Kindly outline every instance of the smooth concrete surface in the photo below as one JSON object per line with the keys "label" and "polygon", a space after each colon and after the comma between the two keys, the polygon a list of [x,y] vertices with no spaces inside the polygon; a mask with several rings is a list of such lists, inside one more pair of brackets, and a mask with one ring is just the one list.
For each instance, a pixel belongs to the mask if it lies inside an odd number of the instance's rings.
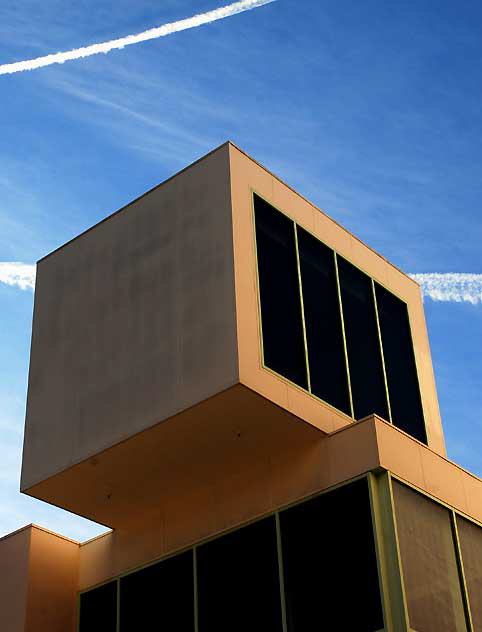
{"label": "smooth concrete surface", "polygon": [[[196,495],[198,489],[218,484],[218,479],[227,480],[231,477],[241,477],[240,484],[249,479],[255,492],[264,475],[254,470],[262,463],[275,462],[280,450],[293,449],[300,444],[316,442],[323,433],[245,387],[237,385],[187,410],[69,468],[29,489],[28,494],[73,511],[115,529],[129,529],[133,525],[149,522],[165,510],[166,502],[189,508],[189,498]],[[176,537],[175,525],[168,520],[169,537]]]}
{"label": "smooth concrete surface", "polygon": [[482,524],[482,480],[453,462],[425,446],[391,425],[377,419],[376,424],[377,441],[380,466],[388,470],[396,476]]}
{"label": "smooth concrete surface", "polygon": [[38,262],[21,486],[23,490],[227,388],[238,381],[233,268],[228,146],[225,145]]}
{"label": "smooth concrete surface", "polygon": [[[110,533],[82,545],[80,551],[79,587],[83,589],[215,535],[370,471],[388,470],[396,477],[426,493],[474,520],[482,524],[482,481],[377,416],[372,416],[327,436],[319,430],[315,436],[287,433],[276,442],[271,453],[256,448],[256,440],[245,436],[247,450],[241,449],[237,458],[217,459],[210,474],[206,468],[188,487],[172,480],[172,493],[154,510]],[[298,423],[294,426],[298,430],[303,426]]]}
{"label": "smooth concrete surface", "polygon": [[324,489],[376,468],[378,464],[374,424],[362,423],[328,437],[324,433],[296,420],[272,418],[278,430],[271,428],[269,432],[261,432],[255,423],[243,428],[239,438],[237,432],[217,443],[219,451],[212,450],[204,463],[197,462],[198,468],[188,481],[171,476],[163,498],[149,512],[133,510],[130,523],[125,522],[111,533],[96,539],[81,546],[79,584],[82,589],[132,569],[241,524]]}
{"label": "smooth concrete surface", "polygon": [[76,628],[76,605],[79,567],[79,544],[43,529],[34,525],[28,525],[22,529],[0,540],[0,631],[5,632],[74,632]]}
{"label": "smooth concrete surface", "polygon": [[259,316],[252,196],[254,191],[387,288],[407,303],[411,325],[417,369],[429,446],[441,455],[446,454],[420,289],[418,284],[354,236],[235,146],[230,144],[232,210],[233,214],[233,231],[240,382],[268,398],[308,422],[328,433],[352,423],[347,416],[325,404],[273,373],[263,369],[261,362],[261,330]]}

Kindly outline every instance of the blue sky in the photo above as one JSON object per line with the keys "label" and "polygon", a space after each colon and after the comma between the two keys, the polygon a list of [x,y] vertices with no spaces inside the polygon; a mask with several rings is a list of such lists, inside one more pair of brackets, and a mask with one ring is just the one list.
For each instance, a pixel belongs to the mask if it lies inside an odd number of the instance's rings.
{"label": "blue sky", "polygon": [[[482,200],[482,4],[474,1],[420,0],[410,3],[388,3],[377,0],[279,0],[268,5],[191,30],[81,60],[0,77],[0,261],[31,263],[229,138],[406,272],[481,272]],[[0,6],[0,65],[116,38],[223,6],[222,0],[116,0],[82,0],[74,4],[56,0],[4,0]],[[102,528],[18,493],[33,293],[0,282],[0,536],[31,521],[82,540],[101,532]],[[426,300],[426,315],[449,457],[482,476],[482,303]]]}

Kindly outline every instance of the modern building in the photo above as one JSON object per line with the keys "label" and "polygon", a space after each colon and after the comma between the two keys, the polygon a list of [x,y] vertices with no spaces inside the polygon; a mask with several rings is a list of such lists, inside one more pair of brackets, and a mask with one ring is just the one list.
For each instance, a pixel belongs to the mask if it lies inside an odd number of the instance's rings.
{"label": "modern building", "polygon": [[235,146],[228,142],[38,262],[21,485],[22,492],[113,528],[107,534],[81,544],[31,525],[0,540],[0,629],[4,632],[136,632],[140,631],[213,632],[482,632],[482,481],[446,457],[420,289],[416,283]]}

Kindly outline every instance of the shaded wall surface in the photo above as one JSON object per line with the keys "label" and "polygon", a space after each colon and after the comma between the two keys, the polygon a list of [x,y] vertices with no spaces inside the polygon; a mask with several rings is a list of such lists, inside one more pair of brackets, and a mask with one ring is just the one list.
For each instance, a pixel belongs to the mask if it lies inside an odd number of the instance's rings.
{"label": "shaded wall surface", "polygon": [[39,262],[37,274],[26,426],[21,487],[26,488],[232,385],[237,379],[234,294],[228,148],[222,147]]}

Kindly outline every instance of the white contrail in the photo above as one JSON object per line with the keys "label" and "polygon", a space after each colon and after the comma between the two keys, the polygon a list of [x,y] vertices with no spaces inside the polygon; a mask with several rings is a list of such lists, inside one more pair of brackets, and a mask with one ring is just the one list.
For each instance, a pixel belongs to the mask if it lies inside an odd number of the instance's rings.
{"label": "white contrail", "polygon": [[63,52],[56,53],[28,60],[0,65],[0,75],[30,70],[54,64],[77,59],[101,53],[107,53],[114,49],[121,49],[129,45],[169,35],[173,33],[207,24],[236,14],[268,4],[277,0],[242,0],[225,6],[175,22],[169,23],[135,34],[130,35],[117,39]]}
{"label": "white contrail", "polygon": [[[409,275],[420,284],[423,294],[435,301],[456,302],[468,302],[474,304],[482,303],[482,274],[466,273],[420,273]],[[18,262],[0,262],[0,282],[12,286],[16,286],[24,290],[35,288],[36,265]]]}
{"label": "white contrail", "polygon": [[482,303],[482,274],[464,273],[424,273],[422,274],[411,274],[410,276],[421,285],[423,294],[436,301],[468,302],[474,304]]}
{"label": "white contrail", "polygon": [[0,282],[12,286],[16,286],[23,290],[34,289],[36,273],[36,266],[33,264],[29,264],[18,262],[0,262]]}

